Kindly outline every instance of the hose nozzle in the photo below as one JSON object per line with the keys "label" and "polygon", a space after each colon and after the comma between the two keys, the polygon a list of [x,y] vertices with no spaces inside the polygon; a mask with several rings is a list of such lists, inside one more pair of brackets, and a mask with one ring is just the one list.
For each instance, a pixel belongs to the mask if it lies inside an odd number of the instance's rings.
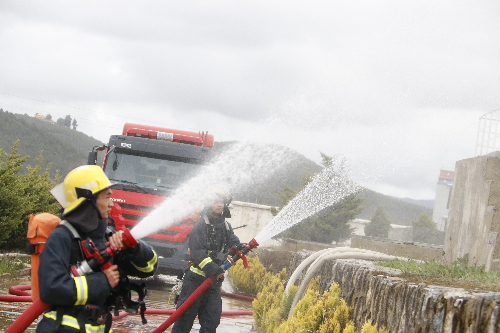
{"label": "hose nozzle", "polygon": [[123,229],[124,233],[122,239],[123,243],[129,248],[132,248],[138,245],[138,241],[133,237],[130,231],[130,229],[126,228]]}
{"label": "hose nozzle", "polygon": [[253,237],[252,241],[251,239],[249,243],[248,243],[251,248],[251,249],[255,248],[259,246],[259,244]]}
{"label": "hose nozzle", "polygon": [[[77,266],[73,265],[70,269],[73,276],[80,276],[85,275],[93,271],[99,271],[99,269],[106,269],[111,266],[110,259],[119,252],[111,246],[99,251],[91,239],[86,239],[81,241],[81,246],[86,259]],[[137,240],[132,236],[130,230],[126,228],[123,229],[122,241],[126,248],[133,248],[139,244]]]}
{"label": "hose nozzle", "polygon": [[253,249],[259,246],[258,242],[254,239],[252,239],[248,244],[244,244],[240,250],[234,255],[232,257],[228,257],[227,259],[221,266],[222,269],[226,270],[230,267],[234,265],[235,265],[237,260],[242,259],[244,263],[245,268],[248,266],[247,261],[245,255]]}

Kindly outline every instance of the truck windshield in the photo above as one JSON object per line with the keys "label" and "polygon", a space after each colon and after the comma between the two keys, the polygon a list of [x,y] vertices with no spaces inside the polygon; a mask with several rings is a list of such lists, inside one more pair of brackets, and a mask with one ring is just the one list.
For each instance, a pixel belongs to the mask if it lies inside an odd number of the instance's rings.
{"label": "truck windshield", "polygon": [[116,183],[129,184],[143,188],[158,189],[173,189],[178,187],[185,181],[195,175],[200,165],[190,160],[180,160],[176,158],[163,155],[143,156],[124,153],[114,150],[108,156],[104,170],[106,174],[112,183]]}

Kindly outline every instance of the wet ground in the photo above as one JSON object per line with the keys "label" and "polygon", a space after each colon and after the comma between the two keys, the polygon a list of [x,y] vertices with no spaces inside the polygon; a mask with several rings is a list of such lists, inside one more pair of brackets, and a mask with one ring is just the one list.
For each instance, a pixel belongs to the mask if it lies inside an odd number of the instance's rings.
{"label": "wet ground", "polygon": [[[174,309],[173,300],[171,293],[171,289],[174,282],[172,277],[161,275],[153,280],[147,281],[148,295],[146,298],[146,304],[148,309]],[[140,315],[129,315],[114,320],[113,328],[113,332],[151,332],[161,325],[167,319],[169,315],[162,315],[146,314],[147,324],[142,325]],[[253,332],[254,321],[252,315],[246,315],[242,316],[223,316],[217,332],[224,333],[249,333]],[[0,300],[0,331],[5,331],[12,323],[31,303],[21,302],[8,302]],[[12,286],[25,285],[30,284],[30,276],[15,277],[3,276],[0,279],[0,295],[9,295],[8,289]],[[223,311],[251,311],[252,309],[250,301],[225,297],[223,297]],[[228,292],[232,292],[230,284],[225,282],[222,288]],[[36,323],[34,323],[24,332],[35,332]],[[196,320],[191,332],[199,332],[199,326]],[[170,332],[171,327],[165,331]]]}

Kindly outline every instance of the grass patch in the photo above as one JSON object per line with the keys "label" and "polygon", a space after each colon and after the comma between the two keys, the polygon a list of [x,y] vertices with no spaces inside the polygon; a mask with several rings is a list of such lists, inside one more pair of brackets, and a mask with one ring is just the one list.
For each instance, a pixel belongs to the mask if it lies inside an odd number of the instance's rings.
{"label": "grass patch", "polygon": [[0,258],[0,275],[7,273],[11,274],[16,273],[25,268],[29,267],[31,261],[31,257],[27,256],[2,255]]}
{"label": "grass patch", "polygon": [[420,262],[413,260],[406,261],[402,260],[380,262],[376,263],[381,266],[393,268],[401,270],[406,278],[414,276],[420,278],[420,282],[426,282],[427,276],[429,283],[454,287],[480,289],[492,291],[500,291],[500,273],[492,272],[485,272],[482,267],[468,267],[467,262],[467,258],[462,258],[449,265],[444,265],[435,261]]}

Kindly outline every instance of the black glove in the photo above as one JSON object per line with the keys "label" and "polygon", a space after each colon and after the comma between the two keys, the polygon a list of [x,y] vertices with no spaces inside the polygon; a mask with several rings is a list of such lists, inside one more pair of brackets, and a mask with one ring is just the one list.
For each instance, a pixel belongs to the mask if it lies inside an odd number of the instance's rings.
{"label": "black glove", "polygon": [[203,270],[205,273],[207,277],[216,277],[221,274],[224,273],[224,270],[219,266],[213,262],[210,262],[205,266]]}

